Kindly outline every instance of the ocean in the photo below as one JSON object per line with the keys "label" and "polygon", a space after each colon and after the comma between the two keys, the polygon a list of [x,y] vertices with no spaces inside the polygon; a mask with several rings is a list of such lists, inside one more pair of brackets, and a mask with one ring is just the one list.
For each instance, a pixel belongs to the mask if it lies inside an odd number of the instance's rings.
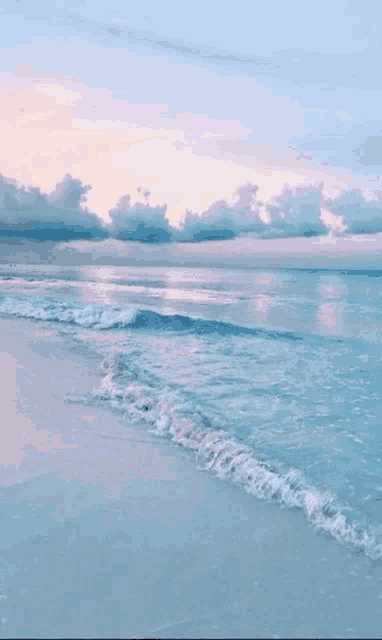
{"label": "ocean", "polygon": [[66,266],[9,263],[0,265],[0,315],[6,317],[29,319],[37,326],[54,328],[100,358],[102,373],[100,385],[84,393],[75,388],[66,393],[65,403],[100,408],[124,417],[181,449],[196,467],[266,502],[302,515],[317,532],[324,532],[341,544],[374,560],[382,558],[382,436],[380,425],[382,394],[382,272],[320,269],[94,265]]}

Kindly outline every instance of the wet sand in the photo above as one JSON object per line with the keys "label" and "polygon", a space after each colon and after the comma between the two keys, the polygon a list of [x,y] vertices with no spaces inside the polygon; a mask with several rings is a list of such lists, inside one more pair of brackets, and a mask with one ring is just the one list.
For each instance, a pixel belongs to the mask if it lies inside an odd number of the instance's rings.
{"label": "wet sand", "polygon": [[1,414],[0,487],[1,514],[0,593],[0,637],[78,638],[127,637],[200,638],[269,637],[382,637],[382,565],[311,530],[301,513],[266,504],[199,469],[188,453],[147,432],[143,426],[129,424],[123,417],[97,408],[64,403],[67,391],[86,392],[99,385],[101,377],[100,359],[47,325],[9,318],[0,320],[0,410]]}

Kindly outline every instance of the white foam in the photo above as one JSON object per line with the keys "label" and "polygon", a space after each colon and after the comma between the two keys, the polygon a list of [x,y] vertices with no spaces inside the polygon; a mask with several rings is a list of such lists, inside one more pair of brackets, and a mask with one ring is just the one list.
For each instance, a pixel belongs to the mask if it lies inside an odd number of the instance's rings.
{"label": "white foam", "polygon": [[15,315],[19,317],[35,319],[45,321],[55,321],[77,325],[81,327],[92,327],[98,329],[107,329],[116,325],[123,326],[127,325],[133,321],[137,313],[136,309],[131,307],[122,309],[118,308],[103,308],[98,305],[90,305],[84,306],[71,303],[45,299],[31,300],[9,297],[3,298],[0,302],[0,313],[7,313]]}
{"label": "white foam", "polygon": [[[310,523],[318,530],[330,533],[338,542],[347,543],[361,549],[373,559],[382,557],[381,537],[373,527],[364,528],[357,522],[349,523],[344,513],[346,507],[339,505],[334,494],[321,491],[308,483],[302,472],[296,469],[283,469],[280,463],[258,460],[253,448],[239,442],[223,430],[206,428],[204,416],[190,402],[186,402],[178,391],[167,388],[149,386],[139,378],[131,381],[131,374],[121,366],[118,357],[112,356],[107,363],[107,373],[98,389],[90,397],[79,399],[89,404],[101,402],[115,409],[121,410],[133,420],[144,421],[153,434],[170,438],[173,443],[193,451],[201,469],[212,471],[218,478],[239,484],[247,493],[268,501],[275,501],[283,507],[296,508],[302,510]],[[124,357],[129,355],[124,351]]]}

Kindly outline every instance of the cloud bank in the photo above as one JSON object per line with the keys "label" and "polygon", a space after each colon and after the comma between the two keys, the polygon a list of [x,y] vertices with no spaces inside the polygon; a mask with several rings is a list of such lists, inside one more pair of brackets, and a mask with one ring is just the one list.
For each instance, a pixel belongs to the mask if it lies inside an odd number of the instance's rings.
{"label": "cloud bank", "polygon": [[26,238],[43,241],[64,241],[79,239],[106,238],[108,234],[99,218],[85,207],[86,194],[91,188],[68,174],[57,184],[55,190],[49,194],[45,194],[37,187],[31,187],[19,186],[16,181],[5,177],[0,174],[0,237]]}
{"label": "cloud bank", "polygon": [[198,243],[206,241],[229,240],[244,236],[258,238],[286,238],[328,235],[369,234],[382,232],[382,190],[366,194],[358,189],[344,191],[335,198],[326,197],[322,184],[294,186],[285,185],[281,193],[265,204],[258,199],[258,186],[251,183],[241,185],[234,194],[231,201],[224,199],[217,201],[200,215],[188,210],[179,226],[174,226],[167,217],[167,205],[150,205],[150,191],[140,188],[134,202],[132,194],[122,195],[115,207],[109,210],[109,221],[105,222],[86,207],[87,194],[92,187],[67,174],[58,182],[55,189],[49,194],[42,193],[38,187],[18,185],[16,181],[0,175],[0,238],[24,238],[42,241],[68,241],[78,239],[101,239],[110,238],[126,241],[146,243]]}
{"label": "cloud bank", "polygon": [[173,230],[166,216],[167,206],[159,207],[153,207],[147,202],[150,194],[146,189],[142,191],[139,187],[138,193],[142,195],[145,201],[144,203],[138,202],[133,205],[131,195],[123,195],[114,209],[109,210],[109,215],[112,222],[108,226],[110,235],[115,238],[121,240],[127,240],[145,242],[170,242]]}

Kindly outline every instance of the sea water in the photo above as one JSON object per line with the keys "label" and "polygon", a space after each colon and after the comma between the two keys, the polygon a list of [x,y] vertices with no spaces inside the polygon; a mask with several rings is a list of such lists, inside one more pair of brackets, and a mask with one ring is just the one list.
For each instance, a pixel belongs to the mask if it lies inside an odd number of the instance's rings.
{"label": "sea water", "polygon": [[101,386],[83,397],[74,388],[65,401],[104,407],[122,414],[189,451],[196,465],[260,498],[303,512],[311,525],[375,559],[382,557],[382,434],[380,426],[382,391],[382,279],[381,272],[305,270],[220,269],[216,268],[83,266],[71,268],[47,265],[1,265],[0,270],[0,313],[54,325],[103,357]]}

